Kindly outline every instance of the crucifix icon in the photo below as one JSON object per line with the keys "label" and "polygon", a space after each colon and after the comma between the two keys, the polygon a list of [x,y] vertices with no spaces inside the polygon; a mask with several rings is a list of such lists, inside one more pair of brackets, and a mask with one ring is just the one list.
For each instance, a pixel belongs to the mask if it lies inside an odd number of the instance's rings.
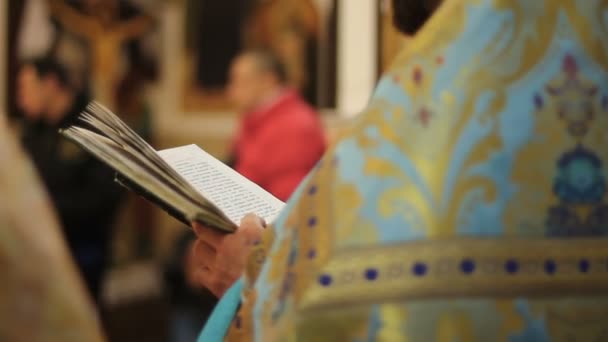
{"label": "crucifix icon", "polygon": [[119,4],[118,0],[84,0],[84,10],[80,11],[66,3],[65,0],[48,0],[52,14],[59,22],[64,29],[86,40],[89,45],[92,59],[91,78],[94,94],[97,100],[112,108],[116,107],[113,92],[117,85],[120,78],[120,52],[123,44],[140,36],[150,29],[153,23],[153,19],[146,15],[139,15],[127,20],[120,20],[118,9]]}

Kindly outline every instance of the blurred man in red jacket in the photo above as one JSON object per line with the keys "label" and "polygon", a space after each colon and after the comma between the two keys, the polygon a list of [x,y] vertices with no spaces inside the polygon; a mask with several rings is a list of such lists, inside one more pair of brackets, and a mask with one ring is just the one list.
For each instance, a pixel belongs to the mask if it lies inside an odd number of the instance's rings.
{"label": "blurred man in red jacket", "polygon": [[238,135],[233,146],[234,168],[240,173],[282,200],[286,200],[323,154],[326,146],[326,142],[319,114],[310,106],[303,99],[296,91],[288,88],[286,70],[277,57],[269,52],[256,50],[243,53],[234,61],[230,72],[229,95],[236,108],[244,114]]}

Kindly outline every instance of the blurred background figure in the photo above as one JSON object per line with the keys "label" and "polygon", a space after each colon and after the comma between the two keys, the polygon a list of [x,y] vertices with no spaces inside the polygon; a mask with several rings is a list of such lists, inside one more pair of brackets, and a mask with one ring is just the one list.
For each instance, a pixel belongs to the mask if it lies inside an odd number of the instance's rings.
{"label": "blurred background figure", "polygon": [[165,278],[167,286],[167,293],[170,305],[169,326],[169,336],[171,341],[176,342],[186,342],[195,341],[217,301],[217,300],[210,292],[205,289],[201,288],[196,280],[196,267],[192,249],[192,245],[196,239],[194,234],[189,231],[186,231],[179,236],[176,242],[167,266],[165,274]]}
{"label": "blurred background figure", "polygon": [[233,158],[234,169],[285,202],[295,188],[320,158],[324,152],[326,144],[319,113],[304,101],[297,91],[288,86],[287,70],[282,62],[272,52],[265,50],[253,50],[244,53],[237,57],[231,68],[228,92],[230,98],[242,116],[242,120],[239,132],[234,143]]}
{"label": "blurred background figure", "polygon": [[103,276],[108,265],[110,240],[112,235],[112,225],[123,196],[123,190],[113,183],[113,171],[58,134],[59,129],[71,124],[86,106],[90,99],[86,92],[77,90],[69,84],[66,72],[62,66],[54,60],[42,58],[24,62],[18,74],[18,104],[25,120],[22,136],[22,142],[27,152],[32,159],[50,195],[51,200],[59,215],[65,238],[91,294],[96,301],[100,299]]}

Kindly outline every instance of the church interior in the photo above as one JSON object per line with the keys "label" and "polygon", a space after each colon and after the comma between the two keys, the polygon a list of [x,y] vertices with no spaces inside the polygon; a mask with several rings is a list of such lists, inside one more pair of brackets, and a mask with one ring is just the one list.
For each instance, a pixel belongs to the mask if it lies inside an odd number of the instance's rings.
{"label": "church interior", "polygon": [[[0,50],[0,111],[6,114],[15,132],[22,130],[22,109],[19,105],[19,69],[25,61],[42,57],[51,58],[65,66],[69,83],[89,92],[91,97],[114,111],[157,150],[194,143],[223,162],[228,159],[241,115],[231,104],[226,90],[232,61],[242,50],[263,47],[277,55],[287,70],[287,82],[318,112],[329,143],[364,108],[383,69],[387,67],[405,40],[392,26],[389,1],[374,0],[32,0],[8,0],[0,2],[0,40],[5,44]],[[133,194],[128,193],[113,224],[109,267],[103,278],[100,303],[103,313],[105,329],[110,341],[188,341],[188,328],[199,332],[201,321],[188,321],[195,317],[204,317],[213,307],[214,297],[203,291],[195,293],[201,304],[198,310],[176,304],[175,285],[168,284],[182,256],[177,252],[191,230],[156,207]]]}

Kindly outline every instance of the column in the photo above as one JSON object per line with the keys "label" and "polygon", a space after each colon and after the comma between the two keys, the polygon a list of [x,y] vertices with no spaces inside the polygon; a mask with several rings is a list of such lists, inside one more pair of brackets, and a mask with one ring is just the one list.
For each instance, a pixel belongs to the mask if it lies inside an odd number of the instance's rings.
{"label": "column", "polygon": [[179,103],[183,89],[182,74],[182,63],[183,39],[184,35],[183,28],[183,11],[181,2],[173,1],[169,1],[162,5],[164,6],[161,15],[161,42],[162,46],[161,53],[161,73],[157,107],[157,120],[160,127],[171,122],[172,116],[177,115],[176,111],[180,108]]}
{"label": "column", "polygon": [[338,27],[338,52],[337,109],[342,117],[351,117],[356,115],[364,109],[374,88],[377,77],[377,53],[378,25],[377,0],[339,0]]}

